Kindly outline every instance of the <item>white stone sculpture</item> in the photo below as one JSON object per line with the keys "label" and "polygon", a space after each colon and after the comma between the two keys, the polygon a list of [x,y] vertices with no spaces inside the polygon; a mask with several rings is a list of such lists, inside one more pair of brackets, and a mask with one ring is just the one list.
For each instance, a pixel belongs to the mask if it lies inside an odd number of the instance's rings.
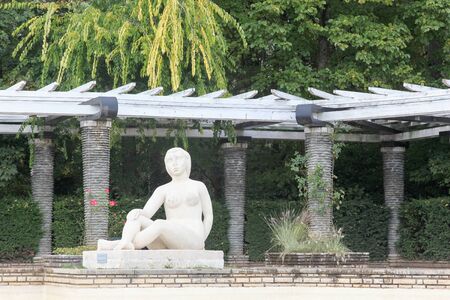
{"label": "white stone sculpture", "polygon": [[[121,241],[98,240],[98,250],[131,250],[146,248],[150,249],[171,249],[194,250],[204,250],[205,241],[209,234],[212,226],[213,218],[212,204],[206,187],[202,182],[193,180],[189,178],[191,167],[191,159],[189,153],[180,148],[173,148],[167,151],[164,160],[167,172],[173,180],[157,188],[146,204],[143,209],[134,209],[129,212],[123,229]],[[166,219],[151,220],[156,211],[164,204]]]}

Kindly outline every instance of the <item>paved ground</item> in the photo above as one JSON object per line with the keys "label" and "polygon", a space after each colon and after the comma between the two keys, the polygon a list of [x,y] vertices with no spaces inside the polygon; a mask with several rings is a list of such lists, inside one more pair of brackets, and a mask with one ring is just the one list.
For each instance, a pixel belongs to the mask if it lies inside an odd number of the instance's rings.
{"label": "paved ground", "polygon": [[376,299],[415,300],[450,300],[450,290],[442,289],[389,289],[339,288],[276,287],[256,288],[77,288],[50,286],[2,286],[0,290],[0,300],[70,300],[74,299],[91,300],[99,300],[103,299],[110,300],[153,300],[160,299],[169,300],[173,299],[218,300],[226,299],[236,300],[240,299],[251,300],[297,299],[308,300],[372,300]]}

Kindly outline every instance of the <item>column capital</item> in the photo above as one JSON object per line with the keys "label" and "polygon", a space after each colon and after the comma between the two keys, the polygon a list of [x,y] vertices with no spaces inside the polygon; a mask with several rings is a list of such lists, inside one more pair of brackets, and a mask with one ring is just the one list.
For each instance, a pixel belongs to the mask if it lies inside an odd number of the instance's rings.
{"label": "column capital", "polygon": [[248,143],[246,142],[239,142],[235,144],[233,143],[225,143],[221,145],[221,148],[224,149],[247,149],[248,147]]}
{"label": "column capital", "polygon": [[404,153],[406,149],[404,146],[384,146],[380,149],[382,153]]}
{"label": "column capital", "polygon": [[304,129],[305,134],[331,134],[334,132],[334,128],[327,126],[315,127],[311,127],[305,126]]}
{"label": "column capital", "polygon": [[81,128],[86,127],[104,127],[111,128],[112,124],[112,122],[109,118],[109,120],[81,120],[80,122],[80,126]]}
{"label": "column capital", "polygon": [[51,146],[53,144],[53,140],[50,138],[41,138],[37,137],[30,141],[30,143],[34,143],[35,145],[44,146]]}

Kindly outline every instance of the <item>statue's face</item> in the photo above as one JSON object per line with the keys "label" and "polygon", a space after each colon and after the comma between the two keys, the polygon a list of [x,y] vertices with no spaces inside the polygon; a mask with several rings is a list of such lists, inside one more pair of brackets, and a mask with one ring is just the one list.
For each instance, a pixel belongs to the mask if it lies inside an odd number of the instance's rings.
{"label": "statue's face", "polygon": [[166,168],[169,174],[169,175],[177,177],[178,176],[182,175],[186,172],[187,168],[187,160],[186,156],[183,152],[179,151],[174,151],[167,154],[165,161]]}

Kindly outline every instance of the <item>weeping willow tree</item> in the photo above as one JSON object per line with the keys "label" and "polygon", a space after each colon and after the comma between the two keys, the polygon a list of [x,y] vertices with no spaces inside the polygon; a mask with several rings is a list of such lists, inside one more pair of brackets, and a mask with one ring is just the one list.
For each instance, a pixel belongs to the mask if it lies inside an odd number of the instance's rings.
{"label": "weeping willow tree", "polygon": [[149,87],[162,85],[176,91],[187,77],[201,88],[207,79],[211,86],[222,88],[226,86],[225,71],[230,65],[230,61],[227,57],[227,43],[224,33],[226,27],[236,30],[245,47],[246,43],[243,31],[234,18],[210,0],[132,0],[120,1],[97,0],[91,1],[25,2],[13,2],[1,5],[2,9],[33,9],[37,14],[17,28],[13,33],[21,39],[13,53],[21,61],[34,54],[37,48],[42,64],[41,81],[56,77],[58,82],[73,86],[80,84],[91,78],[99,78],[99,72],[105,72],[111,77],[114,86],[139,78],[147,78]]}

